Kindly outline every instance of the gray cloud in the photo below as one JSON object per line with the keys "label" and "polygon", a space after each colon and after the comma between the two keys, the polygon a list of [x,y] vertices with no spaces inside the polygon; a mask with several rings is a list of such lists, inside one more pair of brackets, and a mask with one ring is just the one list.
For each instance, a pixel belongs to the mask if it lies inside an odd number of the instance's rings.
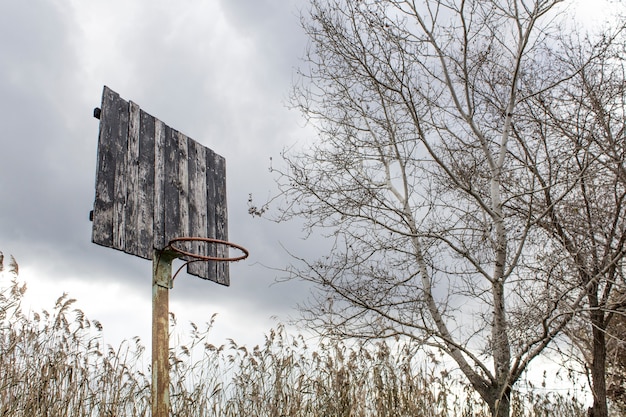
{"label": "gray cloud", "polygon": [[[62,287],[68,277],[87,282],[93,287],[93,298],[81,300],[85,306],[98,306],[97,312],[111,310],[109,327],[121,326],[118,319],[128,307],[98,296],[98,286],[118,282],[130,293],[149,294],[151,263],[92,243],[88,213],[93,204],[98,121],[91,116],[92,109],[100,104],[100,95],[105,84],[147,111],[227,158],[230,239],[249,248],[252,257],[231,267],[231,288],[226,288],[185,275],[178,278],[171,298],[190,303],[188,308],[208,317],[215,308],[238,312],[236,316],[220,317],[235,327],[293,314],[291,307],[308,293],[307,285],[295,283],[272,285],[278,273],[260,265],[283,266],[289,261],[279,242],[289,246],[301,244],[299,225],[277,225],[248,216],[246,201],[251,191],[262,198],[275,187],[268,169],[270,156],[277,159],[282,148],[305,136],[298,115],[284,107],[294,68],[306,42],[298,26],[298,9],[304,1],[226,1],[217,6],[200,1],[166,2],[89,2],[70,5],[40,0],[0,2],[0,197],[0,250],[14,254],[25,271],[32,271],[36,282],[59,282],[58,294],[73,289]],[[145,330],[131,326],[120,332],[128,338]],[[106,323],[108,317],[95,317]]]}

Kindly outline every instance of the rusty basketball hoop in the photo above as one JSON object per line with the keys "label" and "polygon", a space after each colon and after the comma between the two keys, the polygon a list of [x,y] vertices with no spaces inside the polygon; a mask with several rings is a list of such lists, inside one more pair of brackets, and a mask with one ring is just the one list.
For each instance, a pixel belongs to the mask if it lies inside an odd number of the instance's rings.
{"label": "rusty basketball hoop", "polygon": [[[166,249],[170,250],[184,256],[196,258],[196,261],[206,261],[229,262],[236,262],[244,259],[248,257],[249,251],[244,247],[234,243],[223,240],[210,238],[198,237],[179,237],[171,240]],[[239,256],[233,257],[209,256],[190,252],[175,245],[181,242],[203,242],[211,244],[217,244],[236,249],[243,253]]]}
{"label": "rusty basketball hoop", "polygon": [[[242,246],[228,241],[213,238],[199,237],[178,237],[169,241],[168,245],[164,250],[174,254],[179,258],[185,260],[185,263],[172,275],[172,281],[184,267],[191,263],[200,262],[236,262],[245,259],[249,256],[249,251]],[[215,255],[207,255],[182,247],[185,243],[189,244],[195,242],[217,245],[222,247],[221,251],[214,250]],[[224,249],[232,248],[241,252],[240,256],[231,256],[225,255]]]}

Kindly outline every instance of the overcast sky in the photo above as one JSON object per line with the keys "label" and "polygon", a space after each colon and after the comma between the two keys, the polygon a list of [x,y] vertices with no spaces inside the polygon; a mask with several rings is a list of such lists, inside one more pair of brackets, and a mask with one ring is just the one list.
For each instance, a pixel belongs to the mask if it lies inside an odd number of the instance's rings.
{"label": "overcast sky", "polygon": [[308,290],[303,283],[273,284],[278,274],[260,264],[281,267],[290,262],[282,246],[309,252],[298,224],[279,225],[247,215],[249,192],[261,201],[274,191],[273,177],[268,171],[270,156],[276,161],[283,148],[310,139],[311,133],[304,128],[300,115],[284,106],[294,74],[307,42],[299,24],[300,11],[307,8],[306,0],[117,0],[95,1],[73,0],[2,0],[0,10],[0,251],[17,258],[21,278],[28,283],[29,300],[35,308],[52,306],[57,297],[67,291],[90,318],[103,322],[105,341],[117,344],[121,339],[139,336],[149,345],[151,306],[151,262],[91,243],[91,224],[87,218],[94,199],[98,121],[92,117],[93,107],[99,107],[104,84],[126,99],[138,103],[144,110],[226,158],[230,240],[250,249],[250,259],[231,265],[231,287],[225,287],[180,273],[170,294],[171,309],[183,324],[190,319],[201,325],[218,312],[214,336],[217,344],[229,337],[246,344],[261,343],[268,328],[295,315],[294,304],[307,298]]}
{"label": "overcast sky", "polygon": [[293,306],[307,297],[309,289],[302,283],[273,283],[279,274],[263,266],[282,267],[290,261],[283,246],[301,255],[323,250],[318,243],[303,240],[299,224],[276,224],[247,215],[247,194],[252,193],[261,201],[274,191],[273,177],[268,171],[270,157],[277,163],[282,149],[313,138],[297,112],[288,110],[284,104],[307,41],[299,25],[300,12],[308,8],[306,0],[27,0],[1,0],[0,13],[0,251],[16,256],[33,308],[51,307],[58,296],[67,291],[89,317],[103,322],[105,341],[113,344],[138,335],[149,345],[151,306],[151,262],[91,243],[91,224],[87,218],[94,199],[98,121],[92,117],[93,107],[99,107],[104,84],[141,106],[144,110],[226,158],[230,240],[250,249],[250,259],[231,266],[231,287],[225,287],[181,273],[170,293],[171,309],[183,324],[190,319],[202,325],[214,313],[218,313],[213,343],[221,343],[228,337],[245,344],[259,344],[270,327],[297,315]]}

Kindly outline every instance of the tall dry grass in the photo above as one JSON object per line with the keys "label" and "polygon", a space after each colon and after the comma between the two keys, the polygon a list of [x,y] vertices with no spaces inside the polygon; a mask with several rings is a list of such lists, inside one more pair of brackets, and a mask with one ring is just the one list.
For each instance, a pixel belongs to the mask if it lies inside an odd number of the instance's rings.
{"label": "tall dry grass", "polygon": [[148,416],[150,389],[149,377],[133,366],[144,350],[138,340],[132,345],[127,342],[116,348],[102,345],[101,328],[98,322],[87,319],[81,310],[71,308],[75,301],[64,295],[57,299],[52,310],[26,314],[22,311],[21,301],[27,287],[14,280],[9,288],[4,288],[0,293],[0,416],[121,416],[125,415]]}
{"label": "tall dry grass", "polygon": [[[252,348],[239,345],[234,341],[223,347],[210,344],[211,321],[201,328],[192,323],[182,340],[174,340],[170,354],[172,415],[183,417],[251,416],[266,417],[370,417],[422,416],[426,417],[487,416],[486,409],[463,381],[442,368],[436,355],[427,356],[415,344],[395,342],[368,344],[331,341],[309,346],[303,337],[289,335],[282,326],[269,331],[263,344]],[[12,280],[0,282],[0,416],[101,417],[150,415],[150,378],[145,349],[140,340],[135,338],[116,347],[102,345],[102,328],[97,321],[88,319],[67,295],[61,296],[49,311],[25,313],[21,303],[27,287],[13,274]],[[515,392],[513,416],[584,416],[583,407],[570,395],[559,395],[539,390],[524,394]],[[172,315],[174,328],[179,328]]]}

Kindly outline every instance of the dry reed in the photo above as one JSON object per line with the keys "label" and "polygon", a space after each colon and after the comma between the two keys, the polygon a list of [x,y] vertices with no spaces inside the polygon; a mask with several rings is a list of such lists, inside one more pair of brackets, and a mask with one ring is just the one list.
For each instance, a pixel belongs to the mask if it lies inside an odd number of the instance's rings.
{"label": "dry reed", "polygon": [[[430,360],[417,345],[399,342],[351,343],[330,340],[309,347],[302,335],[290,336],[282,326],[269,331],[263,345],[249,348],[232,341],[227,346],[214,346],[208,342],[212,319],[203,329],[193,324],[182,342],[176,342],[170,352],[172,415],[179,417],[227,417],[231,416],[268,417],[388,417],[413,416],[436,417],[463,416],[487,416],[486,409],[464,382],[444,370],[433,355]],[[150,369],[144,370],[145,348],[137,337],[116,347],[103,346],[101,325],[96,320],[89,320],[67,295],[60,296],[51,310],[25,314],[20,303],[27,287],[18,281],[16,268],[12,280],[0,281],[0,416],[20,417],[25,416],[77,417],[150,416]],[[533,392],[523,395],[517,391],[514,398],[513,417],[558,415],[563,417],[584,415],[582,407],[574,397]],[[172,326],[178,326],[172,314]]]}

